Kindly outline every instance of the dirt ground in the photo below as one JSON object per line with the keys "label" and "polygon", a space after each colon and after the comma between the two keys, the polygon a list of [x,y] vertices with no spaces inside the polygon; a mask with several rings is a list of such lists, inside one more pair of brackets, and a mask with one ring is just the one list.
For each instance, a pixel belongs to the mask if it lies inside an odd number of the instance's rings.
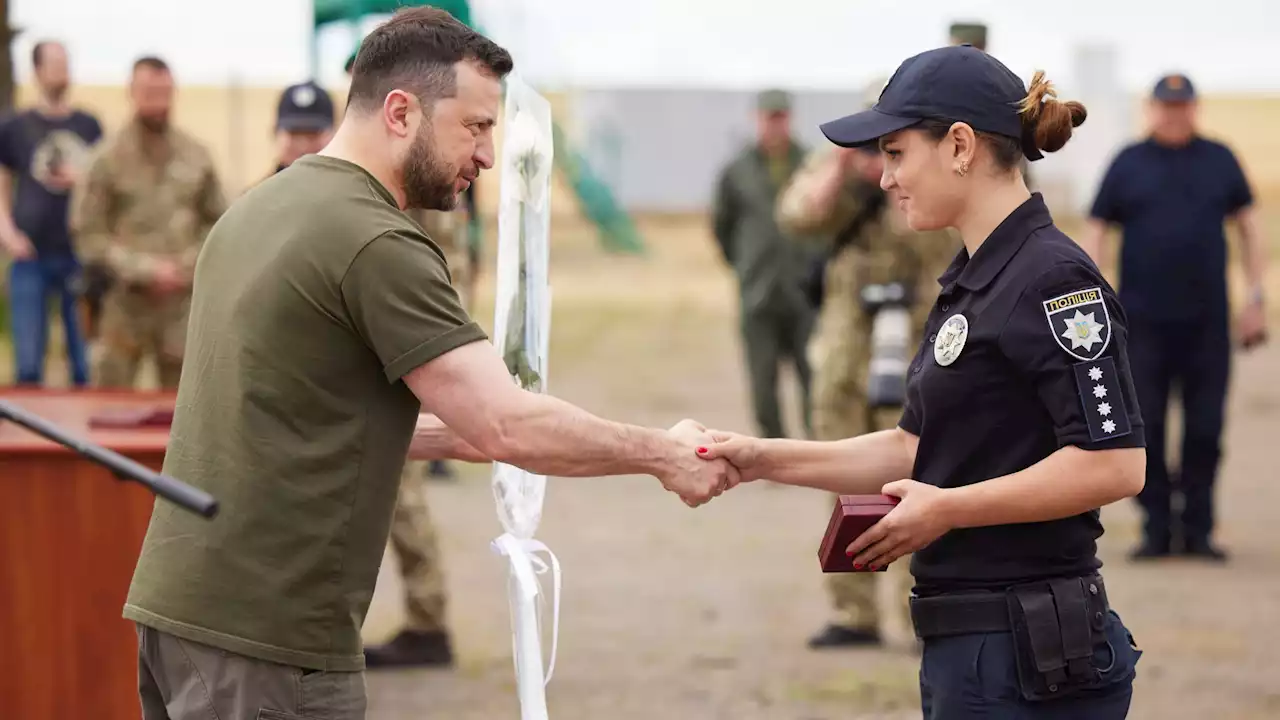
{"label": "dirt ground", "polygon": [[[689,510],[648,478],[552,479],[539,535],[560,556],[564,578],[559,656],[547,695],[553,719],[730,718],[741,719],[918,718],[917,657],[887,651],[809,651],[804,640],[829,617],[815,553],[829,505],[822,493],[760,484],[743,487],[698,510]],[[1111,596],[1144,650],[1131,718],[1280,718],[1280,692],[1271,669],[1280,659],[1280,536],[1275,511],[1280,495],[1269,446],[1280,424],[1280,351],[1274,347],[1237,360],[1220,493],[1220,540],[1234,555],[1226,568],[1183,562],[1134,567],[1123,556],[1138,536],[1138,515],[1130,502],[1105,509],[1102,551]],[[602,259],[562,227],[554,260],[555,307],[550,391],[609,418],[666,426],[687,415],[721,427],[751,432],[731,284],[699,226],[673,222],[646,225],[655,256],[646,261]],[[449,611],[462,664],[453,672],[377,672],[369,675],[372,719],[517,717],[502,562],[487,546],[499,532],[484,468],[473,468],[461,482],[427,484],[426,491],[442,532],[451,599]],[[388,556],[366,630],[371,640],[393,631],[400,615],[395,559]]]}
{"label": "dirt ground", "polygon": [[[830,500],[819,492],[756,484],[733,491],[705,507],[691,511],[650,478],[551,479],[539,536],[560,556],[564,580],[559,655],[548,693],[551,716],[557,720],[683,718],[752,720],[919,717],[916,656],[886,651],[809,651],[804,640],[829,618],[816,555]],[[1280,717],[1280,691],[1272,663],[1280,664],[1280,490],[1270,449],[1280,425],[1280,349],[1273,346],[1237,359],[1219,494],[1220,541],[1234,556],[1224,568],[1180,561],[1135,567],[1123,557],[1138,535],[1136,507],[1129,502],[1104,509],[1105,534],[1101,546],[1110,595],[1144,650],[1131,718],[1243,720]],[[648,259],[604,258],[583,228],[557,220],[552,283],[555,289],[550,392],[610,418],[665,427],[686,416],[729,429],[751,432],[730,277],[716,258],[702,224],[653,220],[643,226],[654,252]],[[486,467],[469,466],[459,480],[424,486],[442,537],[450,597],[449,615],[460,660],[457,670],[376,672],[368,675],[371,720],[517,718],[503,562],[488,546],[499,533]],[[396,563],[388,555],[364,634],[371,642],[394,632],[402,616]],[[475,314],[488,327],[493,313],[486,303]]]}

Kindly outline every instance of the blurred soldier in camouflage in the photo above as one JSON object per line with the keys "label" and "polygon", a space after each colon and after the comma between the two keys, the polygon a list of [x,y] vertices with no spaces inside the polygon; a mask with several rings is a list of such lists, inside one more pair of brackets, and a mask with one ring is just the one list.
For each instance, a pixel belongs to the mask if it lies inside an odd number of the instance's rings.
{"label": "blurred soldier in camouflage", "polygon": [[169,124],[175,84],[167,64],[158,58],[145,56],[134,64],[129,89],[135,116],[122,130],[97,148],[91,164],[72,196],[71,224],[85,261],[101,263],[113,280],[103,299],[101,346],[95,381],[102,387],[133,389],[143,355],[153,356],[162,388],[175,389],[180,379],[194,264],[207,233],[226,208],[226,200],[209,152],[195,138]]}
{"label": "blurred soldier in camouflage", "polygon": [[[429,666],[450,666],[454,661],[447,621],[447,592],[437,531],[428,506],[423,478],[425,474],[443,477],[449,475],[446,465],[407,461],[402,473],[390,534],[390,545],[398,560],[404,585],[406,622],[401,631],[386,645],[365,647],[366,666],[371,669],[390,667]],[[444,253],[450,277],[466,308],[470,311],[475,275],[465,241],[466,215],[460,211],[413,210],[408,213]],[[346,70],[349,75],[355,59],[354,55],[347,61]]]}
{"label": "blurred soldier in camouflage", "polygon": [[950,45],[957,45],[968,44],[985,52],[987,48],[987,29],[984,24],[972,23],[955,23],[950,26]]}
{"label": "blurred soldier in camouflage", "polygon": [[[823,148],[813,153],[780,197],[777,209],[779,225],[798,238],[823,240],[828,252],[822,277],[820,310],[809,351],[814,372],[814,439],[837,440],[895,426],[901,415],[902,396],[890,389],[905,383],[906,367],[922,340],[919,336],[939,288],[936,282],[962,245],[948,233],[914,233],[906,226],[905,219],[878,185],[884,166],[877,148],[860,149]],[[890,642],[903,647],[912,644],[908,599],[912,583],[907,558],[901,558],[882,573],[831,574],[826,578],[838,618],[808,641],[815,648]],[[893,309],[900,319],[895,359],[891,342],[883,342]],[[895,289],[902,289],[901,302],[889,302]],[[877,377],[874,368],[889,368],[889,377]],[[884,83],[876,83],[872,89],[876,95]]]}
{"label": "blurred soldier in camouflage", "polygon": [[778,194],[801,164],[805,150],[792,136],[790,128],[790,96],[780,90],[767,90],[757,97],[757,138],[740,151],[719,175],[713,203],[712,231],[725,260],[731,265],[739,282],[741,331],[756,423],[761,437],[785,437],[778,397],[779,364],[788,359],[792,362],[799,380],[805,435],[811,435],[810,370],[805,351],[813,321],[813,312],[803,292],[803,279],[811,251],[796,244],[778,227],[774,211]]}

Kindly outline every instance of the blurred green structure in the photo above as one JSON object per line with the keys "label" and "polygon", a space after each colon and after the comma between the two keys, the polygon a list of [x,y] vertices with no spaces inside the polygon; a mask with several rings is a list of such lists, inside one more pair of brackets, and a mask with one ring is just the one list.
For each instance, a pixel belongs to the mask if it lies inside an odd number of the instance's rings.
{"label": "blurred green structure", "polygon": [[[559,123],[553,121],[554,163],[579,201],[584,214],[598,229],[602,244],[607,251],[639,254],[645,251],[644,243],[632,219],[621,206],[612,191],[591,168],[584,155],[573,148]],[[312,75],[317,77],[318,62],[315,39],[323,26],[341,23],[357,25],[365,16],[391,14],[404,7],[431,6],[447,11],[461,22],[481,32],[485,31],[475,23],[468,0],[312,0],[314,16],[312,59]]]}

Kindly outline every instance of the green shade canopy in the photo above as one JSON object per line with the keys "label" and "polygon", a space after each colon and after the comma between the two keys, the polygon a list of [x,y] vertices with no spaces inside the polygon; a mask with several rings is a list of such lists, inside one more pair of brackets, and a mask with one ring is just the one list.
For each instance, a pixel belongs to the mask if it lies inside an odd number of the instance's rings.
{"label": "green shade canopy", "polygon": [[[558,123],[553,123],[555,147],[554,164],[567,181],[587,217],[599,229],[601,242],[608,251],[630,253],[644,253],[645,245],[632,219],[616,199],[612,191],[592,169],[583,155],[573,148]],[[469,0],[312,0],[315,30],[332,23],[357,23],[368,15],[389,15],[404,7],[430,6],[445,10],[462,23],[480,32],[485,32],[474,23]],[[354,50],[345,63],[348,73],[356,55]]]}
{"label": "green shade canopy", "polygon": [[357,21],[368,15],[391,14],[404,7],[431,6],[445,10],[467,26],[474,27],[468,0],[433,0],[429,2],[418,0],[312,0],[314,17],[314,26],[318,28],[332,23]]}

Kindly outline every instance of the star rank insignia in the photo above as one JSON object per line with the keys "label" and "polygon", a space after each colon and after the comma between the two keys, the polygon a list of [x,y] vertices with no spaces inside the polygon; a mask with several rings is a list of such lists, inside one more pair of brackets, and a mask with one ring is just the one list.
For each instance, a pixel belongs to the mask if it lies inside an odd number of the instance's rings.
{"label": "star rank insignia", "polygon": [[1112,357],[1105,357],[1094,361],[1082,362],[1073,365],[1077,387],[1091,439],[1096,442],[1110,438],[1125,436],[1131,432],[1131,426],[1121,391],[1119,376]]}
{"label": "star rank insignia", "polygon": [[1108,346],[1111,338],[1111,327],[1108,311],[1100,288],[1094,287],[1072,292],[1043,302],[1042,305],[1054,340],[1060,347],[1077,360],[1088,361],[1099,358]]}

